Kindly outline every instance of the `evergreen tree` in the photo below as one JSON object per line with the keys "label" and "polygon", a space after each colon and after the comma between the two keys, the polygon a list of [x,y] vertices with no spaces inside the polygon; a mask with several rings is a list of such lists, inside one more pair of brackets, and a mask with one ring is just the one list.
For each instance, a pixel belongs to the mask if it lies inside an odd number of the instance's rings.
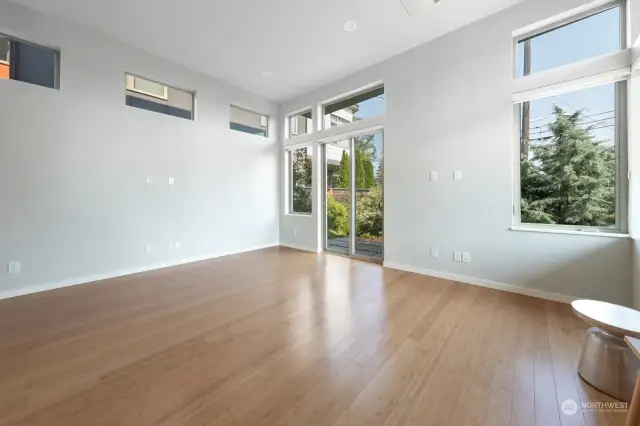
{"label": "evergreen tree", "polygon": [[568,115],[559,106],[554,106],[555,121],[548,126],[553,136],[549,142],[530,146],[531,158],[522,158],[521,166],[522,221],[530,223],[550,223],[570,225],[599,226],[615,226],[615,153],[613,145],[608,145],[594,139],[590,134],[592,127],[581,127],[580,122],[584,119],[582,110]]}
{"label": "evergreen tree", "polygon": [[338,188],[349,188],[350,184],[350,171],[349,156],[346,151],[343,151],[338,172]]}
{"label": "evergreen tree", "polygon": [[373,187],[375,183],[374,170],[373,162],[372,162],[371,158],[367,157],[365,157],[363,161],[364,161],[364,166],[365,176],[364,187],[368,189]]}
{"label": "evergreen tree", "polygon": [[356,149],[355,155],[355,159],[356,165],[355,163],[356,179],[356,189],[365,189],[365,171],[362,152],[360,149]]}

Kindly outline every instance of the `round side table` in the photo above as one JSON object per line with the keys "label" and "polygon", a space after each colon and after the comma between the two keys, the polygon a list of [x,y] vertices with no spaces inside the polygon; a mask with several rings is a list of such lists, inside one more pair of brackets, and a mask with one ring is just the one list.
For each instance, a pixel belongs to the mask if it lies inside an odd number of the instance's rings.
{"label": "round side table", "polygon": [[587,382],[599,390],[613,397],[623,401],[630,402],[633,394],[636,378],[640,370],[640,362],[624,341],[625,336],[640,338],[640,312],[632,309],[604,302],[589,300],[578,300],[571,303],[575,314],[592,326],[587,333],[578,369],[579,375]]}

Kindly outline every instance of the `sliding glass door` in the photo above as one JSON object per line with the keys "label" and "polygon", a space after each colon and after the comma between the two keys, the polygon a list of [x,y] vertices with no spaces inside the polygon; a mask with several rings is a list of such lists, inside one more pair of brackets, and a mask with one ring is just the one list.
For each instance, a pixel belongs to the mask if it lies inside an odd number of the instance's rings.
{"label": "sliding glass door", "polygon": [[342,140],[323,143],[323,169],[325,201],[324,206],[324,222],[325,250],[352,256],[382,261],[384,252],[383,214],[383,131],[379,131],[355,136]]}

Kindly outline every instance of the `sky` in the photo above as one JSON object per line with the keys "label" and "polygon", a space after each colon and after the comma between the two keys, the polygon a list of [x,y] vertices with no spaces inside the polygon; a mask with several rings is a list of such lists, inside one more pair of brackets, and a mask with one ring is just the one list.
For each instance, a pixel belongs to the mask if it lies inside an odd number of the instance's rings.
{"label": "sky", "polygon": [[[616,7],[583,20],[536,37],[532,39],[531,69],[532,73],[546,70],[621,50],[620,8]],[[592,122],[587,125],[608,126],[614,125],[615,91],[614,84],[597,87],[564,94],[531,102],[531,128],[538,127],[533,130],[532,138],[550,135],[546,126],[554,119],[551,117],[553,105],[558,105],[568,113],[574,112],[578,109],[584,109],[585,123]],[[592,131],[592,134],[599,140],[613,142],[614,132],[613,126]],[[522,42],[518,44],[517,61],[518,76],[523,76],[524,51]]]}

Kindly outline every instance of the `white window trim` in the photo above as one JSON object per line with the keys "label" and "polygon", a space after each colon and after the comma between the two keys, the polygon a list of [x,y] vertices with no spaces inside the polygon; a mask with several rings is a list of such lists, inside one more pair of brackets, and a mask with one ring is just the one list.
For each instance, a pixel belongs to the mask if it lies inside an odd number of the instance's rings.
{"label": "white window trim", "polygon": [[[313,108],[309,107],[285,115],[285,125],[287,133],[287,139],[296,138],[303,136],[310,135],[313,131]],[[293,130],[291,125],[292,119],[307,113],[311,115],[310,123],[307,127],[307,133],[301,134],[294,134]],[[297,131],[298,123],[296,119],[296,133]]]}
{"label": "white window trim", "polygon": [[[513,223],[511,230],[517,231],[530,230],[538,232],[548,232],[576,234],[583,234],[597,236],[628,235],[628,205],[629,187],[627,125],[627,93],[629,85],[627,77],[611,82],[606,82],[602,84],[616,84],[616,132],[615,136],[616,164],[616,228],[547,224],[525,223],[521,222],[521,191],[520,168],[520,106],[520,102],[514,104],[514,156],[513,160],[514,178]],[[581,89],[587,89],[597,86],[588,86]]]}
{"label": "white window trim", "polygon": [[[319,131],[328,130],[337,127],[342,127],[339,125],[332,128],[330,119],[327,126],[325,110],[327,106],[358,95],[381,88],[385,88],[384,82],[377,82],[372,84],[362,87],[353,91],[348,92],[320,103],[318,106],[319,116],[320,116],[319,123]],[[354,121],[347,124],[343,124],[342,126],[355,123],[357,121]],[[378,118],[376,117],[370,117],[367,119]],[[385,104],[386,102],[386,96],[385,98]],[[385,114],[382,114],[383,117]]]}
{"label": "white window trim", "polygon": [[285,161],[286,167],[285,186],[285,193],[287,194],[285,210],[285,216],[312,217],[315,203],[314,202],[313,180],[312,178],[311,203],[311,212],[293,212],[293,164],[292,157],[293,151],[300,149],[310,149],[312,152],[312,175],[314,172],[314,165],[313,144],[307,143],[303,144],[298,144],[285,147]]}
{"label": "white window trim", "polygon": [[[162,83],[143,77],[127,73],[126,76],[126,89],[130,91],[142,94],[148,96],[163,100],[168,101],[168,86]],[[138,78],[144,80],[163,86],[164,91],[163,95],[160,95],[142,90],[135,87],[135,79]]]}
{"label": "white window trim", "polygon": [[[627,94],[629,89],[628,78],[631,72],[631,49],[627,49],[626,24],[627,11],[625,0],[606,3],[555,22],[518,35],[514,35],[514,83],[513,87],[514,121],[513,180],[514,184],[513,203],[513,224],[509,230],[607,237],[628,237],[628,201],[629,191],[627,115]],[[616,133],[615,137],[616,159],[616,228],[547,224],[521,223],[520,137],[520,104],[556,95],[600,86],[607,84],[616,84]],[[589,17],[616,6],[621,6],[621,42],[623,50],[518,78],[517,73],[517,57],[516,52],[518,42]]]}

